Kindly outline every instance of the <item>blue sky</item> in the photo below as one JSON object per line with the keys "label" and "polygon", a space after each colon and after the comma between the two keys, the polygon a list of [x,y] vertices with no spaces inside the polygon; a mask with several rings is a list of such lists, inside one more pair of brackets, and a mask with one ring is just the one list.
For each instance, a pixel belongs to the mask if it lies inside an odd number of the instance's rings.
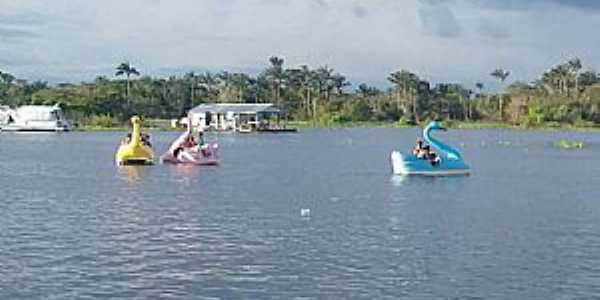
{"label": "blue sky", "polygon": [[145,74],[163,76],[173,72],[223,70],[255,72],[266,65],[269,55],[284,56],[287,66],[326,64],[344,74],[355,84],[362,82],[385,86],[387,74],[397,69],[408,69],[433,82],[459,82],[471,87],[478,80],[493,86],[489,73],[493,68],[502,67],[513,71],[510,80],[530,81],[552,65],[574,56],[580,57],[587,68],[600,69],[600,40],[596,36],[600,25],[600,1],[589,0],[284,0],[49,0],[1,0],[0,5],[0,69],[29,80],[42,79],[52,82],[93,80],[96,75],[111,76],[116,63],[128,60]]}

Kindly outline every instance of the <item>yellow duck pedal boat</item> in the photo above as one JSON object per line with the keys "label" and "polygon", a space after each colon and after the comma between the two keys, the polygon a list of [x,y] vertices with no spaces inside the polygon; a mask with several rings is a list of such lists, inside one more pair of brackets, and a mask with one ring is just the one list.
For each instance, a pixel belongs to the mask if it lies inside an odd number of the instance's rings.
{"label": "yellow duck pedal boat", "polygon": [[133,128],[130,140],[120,145],[116,154],[116,161],[117,165],[149,165],[153,164],[154,153],[149,143],[142,141],[141,124],[141,119],[137,116],[133,116],[131,119],[132,126]]}

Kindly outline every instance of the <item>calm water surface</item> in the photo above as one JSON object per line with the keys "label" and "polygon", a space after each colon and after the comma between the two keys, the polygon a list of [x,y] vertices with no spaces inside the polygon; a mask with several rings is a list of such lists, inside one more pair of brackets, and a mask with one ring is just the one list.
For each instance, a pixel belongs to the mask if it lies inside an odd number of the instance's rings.
{"label": "calm water surface", "polygon": [[[473,169],[473,176],[457,178],[402,178],[390,176],[388,156],[392,148],[410,149],[418,131],[414,129],[349,129],[345,130],[306,130],[294,135],[220,135],[222,166],[204,168],[164,165],[118,168],[113,163],[116,144],[123,133],[0,134],[0,299],[476,299],[588,299],[600,297],[600,135],[595,133],[535,132],[500,130],[451,131],[442,137],[461,148]],[[552,148],[552,141],[562,138],[584,140],[589,147],[572,151]],[[159,154],[178,133],[155,133],[152,139]],[[300,209],[311,209],[308,217],[301,216]]]}

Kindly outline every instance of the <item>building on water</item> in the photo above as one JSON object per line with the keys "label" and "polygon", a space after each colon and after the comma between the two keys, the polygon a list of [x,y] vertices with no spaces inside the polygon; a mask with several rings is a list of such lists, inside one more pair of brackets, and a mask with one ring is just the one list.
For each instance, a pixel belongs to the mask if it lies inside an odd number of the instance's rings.
{"label": "building on water", "polygon": [[274,105],[270,103],[251,104],[229,103],[220,103],[216,104],[202,104],[191,109],[188,115],[191,119],[193,126],[211,130],[224,131],[249,132],[255,131],[274,132],[294,132],[297,130],[292,128],[287,128],[285,120],[282,117],[282,111]]}
{"label": "building on water", "polygon": [[52,106],[36,105],[29,105],[12,109],[7,106],[0,106],[0,131],[26,131],[57,132],[70,131],[72,128],[71,124],[66,119],[61,108],[57,105]]}

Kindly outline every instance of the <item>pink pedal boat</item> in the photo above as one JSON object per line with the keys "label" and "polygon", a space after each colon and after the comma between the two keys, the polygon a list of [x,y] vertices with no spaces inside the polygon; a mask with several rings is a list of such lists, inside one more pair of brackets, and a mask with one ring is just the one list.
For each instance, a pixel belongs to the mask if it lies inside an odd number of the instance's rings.
{"label": "pink pedal boat", "polygon": [[160,157],[161,163],[184,164],[207,165],[219,165],[218,154],[218,143],[211,143],[203,147],[199,146],[182,150],[181,149],[176,158],[173,154],[175,150],[166,152]]}
{"label": "pink pedal boat", "polygon": [[219,165],[218,154],[218,144],[214,142],[203,145],[199,145],[187,148],[181,147],[184,143],[192,134],[192,125],[189,117],[186,131],[181,134],[171,145],[168,151],[159,158],[162,163],[182,164],[205,165]]}

